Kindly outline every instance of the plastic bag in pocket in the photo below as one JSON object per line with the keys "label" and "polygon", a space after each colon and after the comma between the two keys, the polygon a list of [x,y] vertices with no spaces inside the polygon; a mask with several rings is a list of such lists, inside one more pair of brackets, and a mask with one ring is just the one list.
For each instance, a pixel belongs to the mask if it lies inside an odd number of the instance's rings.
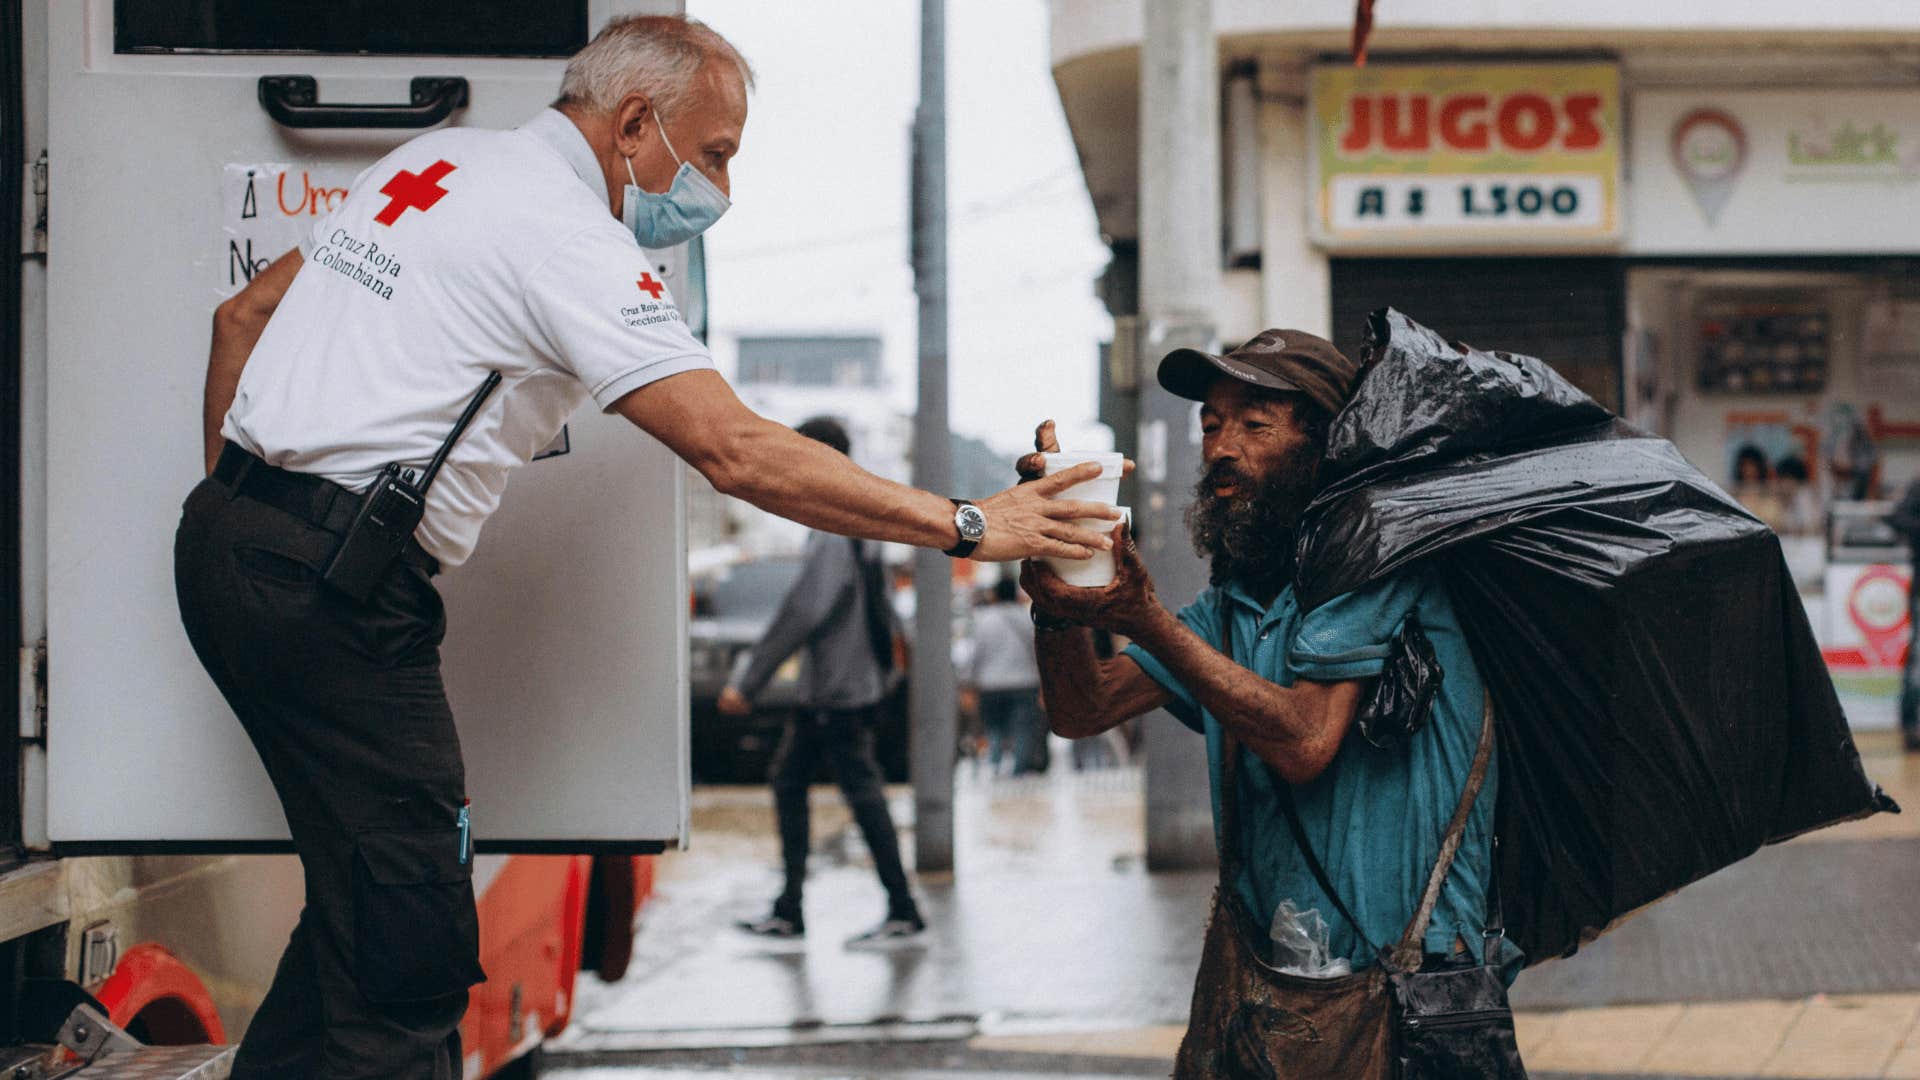
{"label": "plastic bag in pocket", "polygon": [[1332,958],[1330,952],[1330,931],[1318,909],[1299,910],[1291,900],[1284,900],[1278,906],[1270,928],[1270,934],[1273,966],[1282,972],[1310,978],[1332,978],[1351,974],[1351,964],[1346,958]]}

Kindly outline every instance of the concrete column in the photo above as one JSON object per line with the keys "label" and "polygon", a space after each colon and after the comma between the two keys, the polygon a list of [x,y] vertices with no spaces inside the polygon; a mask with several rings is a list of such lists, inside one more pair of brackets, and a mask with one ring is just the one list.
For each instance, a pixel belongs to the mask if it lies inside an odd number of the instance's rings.
{"label": "concrete column", "polygon": [[1261,286],[1264,326],[1297,329],[1321,335],[1346,350],[1355,346],[1360,327],[1332,327],[1328,258],[1309,240],[1309,226],[1318,204],[1309,166],[1312,129],[1307,100],[1307,68],[1300,64],[1262,63],[1259,70],[1260,145],[1262,206]]}
{"label": "concrete column", "polygon": [[[1146,506],[1136,508],[1136,526],[1144,557],[1163,601],[1180,606],[1206,584],[1206,568],[1189,546],[1181,516],[1199,468],[1197,406],[1161,391],[1152,376],[1160,358],[1177,346],[1216,348],[1216,307],[1221,285],[1220,82],[1210,0],[1146,0],[1142,55],[1139,186],[1140,314],[1140,490]],[[1215,858],[1205,744],[1163,711],[1145,718],[1147,865],[1155,870],[1210,866]]]}
{"label": "concrete column", "polygon": [[[948,391],[946,116],[944,58],[944,0],[922,0],[920,100],[913,127],[912,255],[918,306],[919,366],[912,477],[915,486],[936,492],[952,491]],[[955,680],[951,662],[951,563],[947,556],[928,548],[915,552],[915,635],[910,670],[910,774],[915,794],[915,861],[919,872],[944,872],[953,868],[953,791],[956,743]]]}

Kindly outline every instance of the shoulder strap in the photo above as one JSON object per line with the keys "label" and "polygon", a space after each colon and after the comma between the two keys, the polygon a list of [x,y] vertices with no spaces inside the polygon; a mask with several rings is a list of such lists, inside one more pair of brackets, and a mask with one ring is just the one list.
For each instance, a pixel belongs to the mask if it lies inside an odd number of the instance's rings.
{"label": "shoulder strap", "polygon": [[[1222,723],[1222,797],[1220,838],[1221,848],[1222,889],[1236,888],[1243,855],[1239,841],[1238,776],[1241,764],[1242,746],[1229,728]],[[1276,776],[1273,785],[1293,838],[1317,883],[1372,956],[1381,951],[1370,942],[1330,881],[1305,832],[1294,801],[1292,786]],[[1233,655],[1231,609],[1223,605],[1221,616],[1221,650],[1231,659]]]}
{"label": "shoulder strap", "polygon": [[[1409,971],[1419,968],[1424,937],[1443,885],[1463,838],[1467,819],[1483,785],[1491,756],[1493,711],[1489,696],[1483,709],[1483,721],[1475,758],[1460,799],[1449,825],[1421,901],[1402,938],[1386,959],[1396,970]],[[1330,881],[1303,829],[1294,800],[1291,786],[1280,780],[1275,784],[1292,836],[1316,881],[1371,955],[1382,952],[1370,941]]]}
{"label": "shoulder strap", "polygon": [[1274,785],[1293,838],[1316,882],[1352,930],[1369,955],[1379,955],[1382,951],[1371,942],[1334,887],[1316,855],[1299,817],[1291,785],[1276,777]]}
{"label": "shoulder strap", "polygon": [[1461,799],[1450,822],[1419,907],[1395,951],[1394,963],[1401,970],[1412,970],[1418,967],[1424,937],[1445,880],[1462,843],[1467,822],[1488,771],[1493,743],[1493,708],[1490,693],[1483,693],[1483,720],[1475,756]]}
{"label": "shoulder strap", "polygon": [[[1391,953],[1383,957],[1398,971],[1416,970],[1420,964],[1424,937],[1442,887],[1463,840],[1466,824],[1488,772],[1493,744],[1493,709],[1490,694],[1484,697],[1483,720],[1473,762],[1419,905],[1402,938]],[[1223,888],[1236,888],[1242,856],[1239,840],[1238,775],[1242,757],[1240,744],[1226,725],[1222,724],[1222,759],[1220,855]],[[1299,816],[1291,785],[1275,776],[1274,787],[1291,834],[1314,879],[1370,955],[1382,955],[1382,951],[1372,943],[1331,882],[1310,841]],[[1223,609],[1221,620],[1222,651],[1232,658],[1232,626],[1229,610]]]}
{"label": "shoulder strap", "polygon": [[894,616],[887,590],[884,567],[877,555],[871,554],[858,537],[849,537],[857,582],[859,612],[865,626],[871,652],[883,678],[890,676],[894,668]]}

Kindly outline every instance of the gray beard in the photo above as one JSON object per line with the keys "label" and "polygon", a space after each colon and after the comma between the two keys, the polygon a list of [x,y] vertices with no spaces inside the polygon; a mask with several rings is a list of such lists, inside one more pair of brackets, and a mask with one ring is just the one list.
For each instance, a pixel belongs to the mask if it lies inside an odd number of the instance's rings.
{"label": "gray beard", "polygon": [[1315,491],[1315,470],[1310,456],[1301,455],[1304,460],[1286,460],[1248,495],[1219,496],[1213,490],[1218,481],[1231,477],[1240,491],[1246,491],[1247,474],[1232,468],[1210,470],[1197,484],[1185,517],[1195,552],[1210,562],[1210,583],[1217,587],[1236,581],[1262,597],[1273,596],[1292,582],[1298,522]]}

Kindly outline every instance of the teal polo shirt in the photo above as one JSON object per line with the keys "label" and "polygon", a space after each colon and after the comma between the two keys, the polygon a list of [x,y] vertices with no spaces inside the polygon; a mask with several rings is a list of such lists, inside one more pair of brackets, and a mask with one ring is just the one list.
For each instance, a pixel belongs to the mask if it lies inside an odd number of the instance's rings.
{"label": "teal polo shirt", "polygon": [[[1354,727],[1323,774],[1293,791],[1299,816],[1327,874],[1375,947],[1388,948],[1397,942],[1411,920],[1472,765],[1482,720],[1483,686],[1447,592],[1433,571],[1417,566],[1303,613],[1290,586],[1265,609],[1239,585],[1208,588],[1178,614],[1179,619],[1217,649],[1221,646],[1221,611],[1232,621],[1232,660],[1281,687],[1303,679],[1328,682],[1378,677],[1394,636],[1408,616],[1416,614],[1446,674],[1428,726],[1389,749],[1375,748]],[[1329,927],[1331,955],[1349,957],[1357,969],[1374,961],[1322,891],[1299,853],[1275,794],[1279,778],[1250,751],[1242,749],[1240,793],[1244,874],[1235,885],[1257,920],[1268,924],[1281,901],[1291,899],[1299,910],[1318,909]],[[1457,938],[1481,958],[1497,786],[1497,760],[1490,767],[1423,945],[1429,953],[1449,954]],[[1125,653],[1174,696],[1168,710],[1207,739],[1216,833],[1219,837],[1222,734],[1220,724],[1160,662],[1135,643]]]}

